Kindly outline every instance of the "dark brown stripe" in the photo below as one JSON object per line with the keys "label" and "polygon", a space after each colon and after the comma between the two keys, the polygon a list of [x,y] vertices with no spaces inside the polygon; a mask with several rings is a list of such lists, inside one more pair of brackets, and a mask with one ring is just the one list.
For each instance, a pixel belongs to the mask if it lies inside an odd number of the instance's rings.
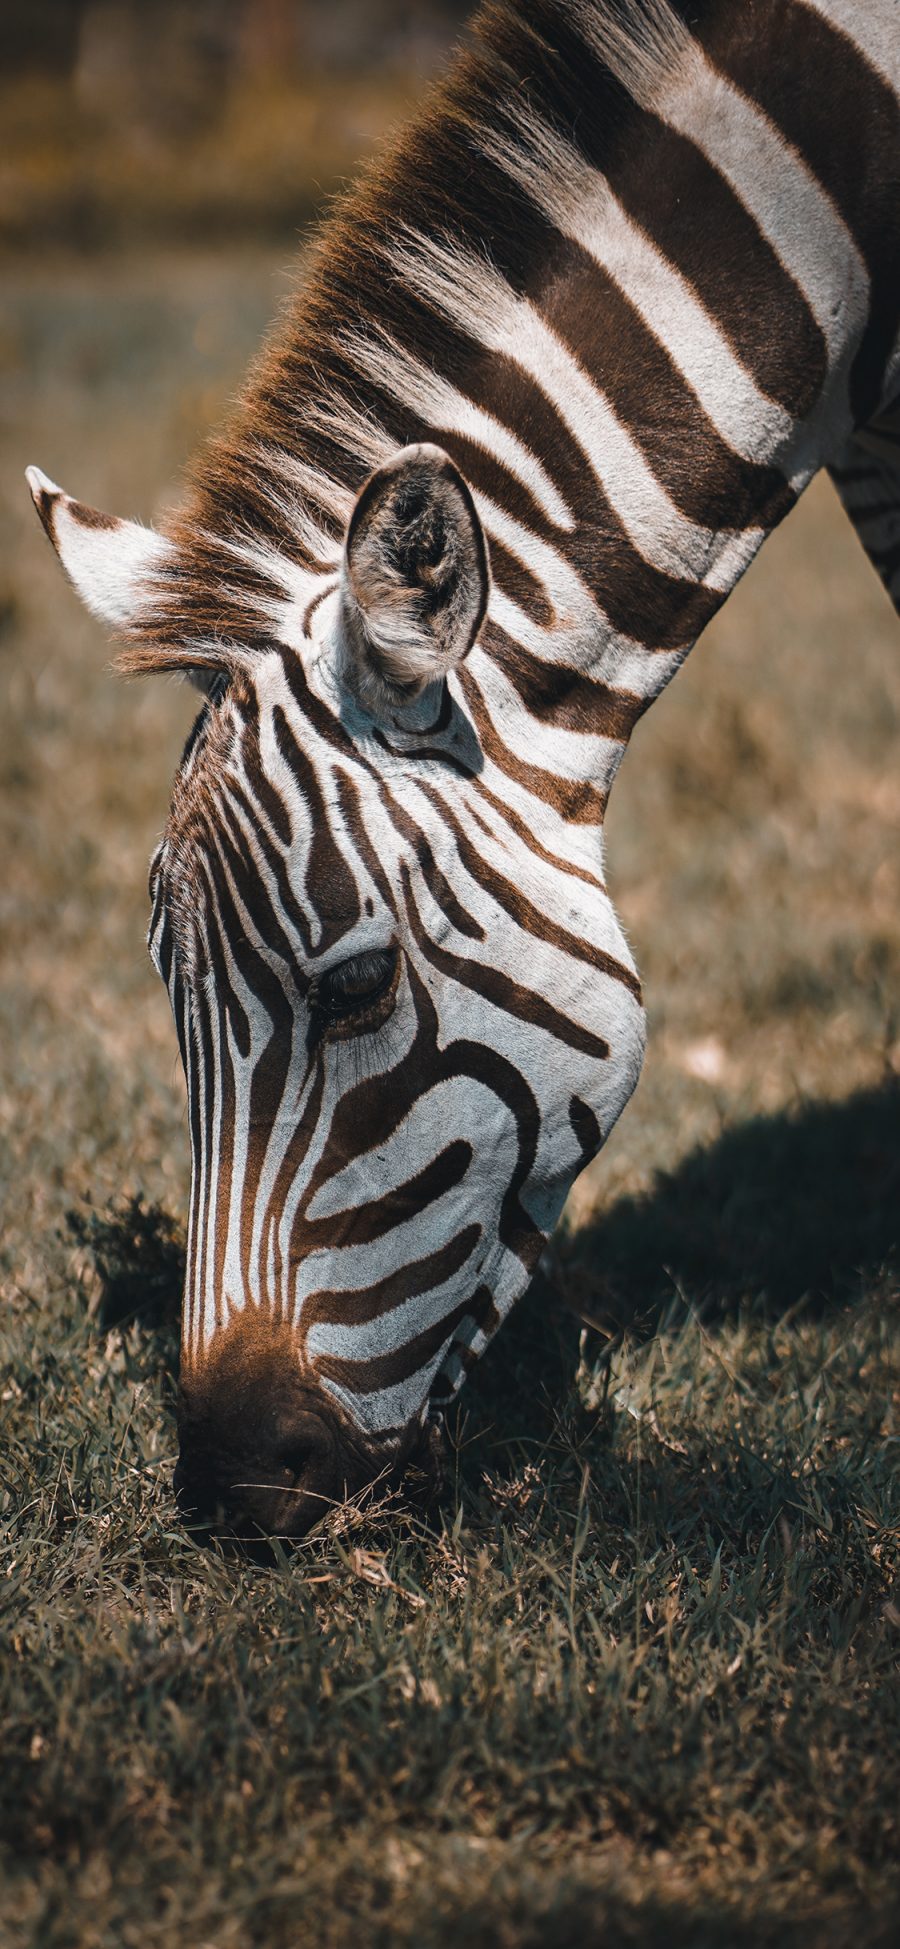
{"label": "dark brown stripe", "polygon": [[[289,966],[296,967],[298,941],[307,956],[313,952],[310,918],[297,901],[283,854],[276,849],[255,816],[253,801],[236,781],[229,781],[229,794],[240,806],[254,835],[254,842],[273,879],[284,915],[294,930],[293,938],[287,933],[275,914],[255,857],[248,851],[246,839],[227,800],[221,794],[215,809],[220,826],[215,838],[222,844],[222,832],[228,833],[230,843],[226,849],[229,868],[248,913],[255,914],[264,903],[269,915],[268,945],[278,952]],[[305,991],[306,982],[298,970],[298,986]]]}
{"label": "dark brown stripe", "polygon": [[569,1111],[569,1119],[572,1129],[580,1148],[579,1170],[585,1167],[599,1151],[602,1141],[602,1134],[598,1120],[592,1108],[575,1094],[570,1098]]}
{"label": "dark brown stripe", "polygon": [[[298,1263],[305,1249],[305,1206],[311,1194],[301,1201],[284,1252],[279,1240],[280,1223],[288,1196],[306,1161],[311,1143],[318,1130],[325,1095],[326,1067],[319,1055],[302,1121],[298,1120],[272,1188],[261,1236],[260,1251],[260,1267],[263,1284],[268,1280],[267,1266],[270,1242],[272,1247],[274,1287],[289,1303],[292,1295],[286,1290],[286,1267]],[[329,1148],[329,1169],[340,1168],[340,1154]]]}
{"label": "dark brown stripe", "polygon": [[240,747],[244,768],[251,784],[254,803],[259,806],[284,847],[290,846],[293,837],[291,821],[288,809],[265,769],[262,758],[260,742],[260,709],[258,696],[253,688],[248,688],[246,695],[241,699],[240,714],[242,720]]}
{"label": "dark brown stripe", "polygon": [[631,970],[595,944],[570,932],[553,921],[513,884],[479,855],[456,816],[435,790],[423,781],[420,787],[453,833],[461,862],[472,879],[483,888],[523,931],[618,982],[629,990],[637,1000],[641,999],[640,983]]}
{"label": "dark brown stripe", "polygon": [[475,790],[482,795],[523,844],[539,858],[555,870],[579,879],[593,890],[602,894],[606,891],[605,883],[597,874],[593,874],[585,866],[577,865],[546,849],[527,826],[525,822],[510,805],[502,803],[482,780],[478,778],[475,782]]}
{"label": "dark brown stripe", "polygon": [[490,653],[511,682],[529,713],[543,724],[562,730],[626,741],[650,701],[630,692],[617,690],[565,663],[555,663],[534,656],[498,624],[488,621],[482,632],[481,645]]}
{"label": "dark brown stripe", "polygon": [[455,955],[438,946],[426,932],[416,909],[410,877],[405,863],[401,863],[401,873],[410,928],[422,954],[436,967],[461,985],[474,991],[502,1012],[538,1027],[562,1043],[596,1060],[608,1060],[610,1052],[608,1042],[564,1015],[545,999],[510,976],[472,958]]}
{"label": "dark brown stripe", "polygon": [[462,1182],[473,1156],[471,1143],[457,1138],[412,1177],[367,1202],[317,1220],[305,1218],[303,1232],[304,1254],[332,1245],[337,1235],[342,1246],[371,1244],[410,1219],[419,1217],[433,1204]]}
{"label": "dark brown stripe", "polygon": [[335,777],[339,803],[346,831],[361,861],[388,911],[395,912],[395,901],[387,876],[368,835],[363,807],[357,787],[350,774],[341,768],[335,767]]}
{"label": "dark brown stripe", "polygon": [[436,904],[459,933],[472,940],[483,941],[485,937],[483,928],[462,904],[435,859],[430,843],[422,829],[391,793],[386,783],[382,782],[381,793],[389,818],[402,838],[410,848],[417,861],[427,888]]}
{"label": "dark brown stripe", "polygon": [[60,497],[59,493],[41,487],[33,500],[40,520],[46,534],[53,547],[57,549],[54,520],[54,512],[56,504]]}
{"label": "dark brown stripe", "polygon": [[[827,380],[827,353],[824,339],[804,296],[735,193],[692,143],[648,114],[644,137],[647,147],[638,165],[614,179],[614,186],[629,214],[654,239],[690,283],[764,393],[799,420],[810,414]],[[718,248],[710,248],[710,238],[718,240]]]}
{"label": "dark brown stripe", "polygon": [[492,579],[507,597],[516,603],[537,627],[551,630],[556,620],[554,608],[540,581],[519,556],[494,536],[487,535],[487,541]]}
{"label": "dark brown stripe", "polygon": [[446,747],[439,745],[434,746],[405,744],[399,748],[382,730],[376,729],[374,733],[375,742],[394,756],[402,755],[405,760],[418,762],[425,761],[437,764],[463,778],[470,779],[473,775],[471,766]]}
{"label": "dark brown stripe", "polygon": [[110,531],[116,529],[122,525],[117,517],[75,500],[67,500],[67,515],[79,525],[87,529],[97,531]]}
{"label": "dark brown stripe", "polygon": [[314,1292],[302,1297],[301,1324],[306,1338],[314,1325],[343,1324],[362,1326],[383,1317],[411,1299],[425,1294],[442,1285],[463,1267],[475,1249],[481,1235],[481,1227],[474,1223],[462,1229],[454,1238],[434,1252],[406,1264],[366,1288]]}
{"label": "dark brown stripe", "polygon": [[320,952],[337,943],[359,919],[360,911],[357,886],[331,830],[331,823],[314,766],[299,745],[284,711],[276,705],[272,714],[273,727],[278,747],[294,777],[309,810],[310,840],[306,877],[307,894],[320,925],[321,937],[318,946]]}
{"label": "dark brown stripe", "polygon": [[471,1300],[466,1298],[430,1327],[404,1343],[393,1352],[360,1360],[324,1355],[316,1358],[317,1373],[354,1394],[368,1394],[399,1384],[432,1362],[440,1351],[452,1338],[454,1330],[469,1311]]}
{"label": "dark brown stripe", "polygon": [[886,365],[900,326],[900,102],[849,36],[799,0],[756,0],[752,11],[706,4],[694,29],[716,66],[756,101],[802,156],[843,217],[868,268],[871,281],[869,317],[851,372],[851,402],[857,422],[867,419],[881,399]]}
{"label": "dark brown stripe", "polygon": [[535,798],[549,805],[566,821],[578,825],[601,826],[605,814],[607,795],[588,780],[572,781],[560,779],[554,774],[518,758],[500,737],[471,674],[463,668],[458,674],[480,741],[486,755],[498,768]]}
{"label": "dark brown stripe", "polygon": [[674,502],[690,520],[713,530],[751,528],[760,522],[762,508],[778,509],[775,519],[787,512],[795,499],[781,471],[745,460],[721,438],[697,397],[648,323],[609,275],[576,242],[557,241],[554,257],[554,277],[540,303],[545,318],[614,409],[617,417],[633,436],[652,470]]}

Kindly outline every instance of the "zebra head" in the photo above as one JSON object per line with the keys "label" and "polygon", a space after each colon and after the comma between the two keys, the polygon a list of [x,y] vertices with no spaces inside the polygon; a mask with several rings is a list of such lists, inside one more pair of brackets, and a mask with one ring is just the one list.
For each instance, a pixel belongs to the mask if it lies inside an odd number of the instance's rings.
{"label": "zebra head", "polygon": [[[634,1086],[642,1054],[643,1018],[632,961],[605,889],[593,789],[522,760],[517,778],[499,769],[489,683],[489,554],[469,487],[444,452],[424,444],[397,453],[357,494],[337,556],[308,576],[268,638],[213,676],[175,782],[169,820],[151,868],[151,954],[170,994],[187,1081],[193,1168],[184,1304],[178,1488],[187,1507],[222,1512],[230,1528],[300,1533],[343,1493],[403,1466],[525,1286],[575,1175],[598,1149]],[[46,525],[80,593],[121,628],[141,581],[160,570],[160,539],[82,508],[35,473],[31,483]]]}

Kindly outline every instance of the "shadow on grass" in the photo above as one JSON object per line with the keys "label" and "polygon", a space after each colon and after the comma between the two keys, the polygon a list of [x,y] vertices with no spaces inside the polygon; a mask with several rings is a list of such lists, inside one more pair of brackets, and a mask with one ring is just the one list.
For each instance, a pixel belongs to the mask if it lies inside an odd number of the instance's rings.
{"label": "shadow on grass", "polygon": [[799,1109],[749,1120],[689,1154],[674,1172],[660,1174],[648,1194],[620,1200],[614,1208],[564,1242],[562,1260],[594,1282],[598,1299],[619,1324],[639,1324],[645,1316],[652,1322],[677,1292],[706,1312],[729,1311],[744,1301],[762,1302],[779,1314],[804,1300],[820,1309],[843,1304],[866,1281],[897,1260],[900,1243],[900,1085],[893,1080],[835,1103],[810,1103]]}
{"label": "shadow on grass", "polygon": [[185,1263],[184,1245],[178,1225],[160,1205],[146,1205],[140,1194],[100,1212],[89,1207],[69,1210],[66,1223],[71,1237],[90,1255],[100,1281],[99,1323],[103,1332],[136,1321],[156,1332],[174,1327],[179,1320]]}
{"label": "shadow on grass", "polygon": [[439,1894],[435,1913],[425,1917],[417,1939],[423,1949],[455,1949],[455,1944],[466,1944],[468,1949],[492,1949],[498,1938],[498,1915],[503,1914],[503,1940],[520,1945],[520,1949],[558,1949],[565,1944],[579,1944],[581,1949],[604,1949],[611,1943],[618,1949],[805,1949],[843,1949],[861,1934],[869,1949],[884,1949],[897,1938],[898,1910],[885,1904],[851,1911],[846,1904],[835,1903],[831,1913],[807,1913],[802,1919],[765,1906],[754,1888],[744,1914],[734,1905],[687,1896],[669,1901],[652,1896],[637,1900],[604,1888],[591,1878],[564,1875],[548,1899],[546,1885],[526,1872],[519,1886],[504,1887],[506,1876],[497,1876],[499,1886],[480,1893],[477,1905],[455,1899],[448,1905]]}
{"label": "shadow on grass", "polygon": [[900,1086],[891,1079],[883,1087],[749,1121],[690,1153],[672,1173],[660,1173],[646,1194],[623,1198],[594,1222],[557,1237],[532,1285],[465,1394],[477,1425],[488,1417],[496,1430],[522,1424],[522,1401],[544,1405],[548,1415],[569,1396],[585,1324],[613,1342],[623,1330],[649,1337],[679,1299],[711,1323],[748,1306],[771,1318],[803,1305],[820,1313],[847,1305],[900,1261]]}

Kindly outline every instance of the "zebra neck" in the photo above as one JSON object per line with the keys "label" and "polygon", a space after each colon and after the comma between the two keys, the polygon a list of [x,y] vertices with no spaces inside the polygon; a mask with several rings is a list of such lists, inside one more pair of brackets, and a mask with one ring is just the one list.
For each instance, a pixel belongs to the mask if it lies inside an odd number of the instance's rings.
{"label": "zebra neck", "polygon": [[[585,781],[607,794],[631,730],[814,473],[842,450],[851,428],[895,386],[899,292],[883,248],[885,222],[900,243],[898,214],[889,215],[891,171],[864,133],[869,186],[863,191],[858,149],[839,138],[841,119],[864,103],[887,153],[896,153],[897,101],[851,38],[853,9],[825,0],[820,10],[762,7],[750,38],[732,8],[706,7],[702,41],[690,38],[671,9],[648,5],[631,10],[652,28],[645,66],[613,36],[604,8],[578,10],[578,30],[631,94],[627,139],[612,144],[592,130],[589,112],[576,123],[577,142],[531,100],[501,103],[479,142],[482,153],[519,195],[513,244],[505,228],[489,254],[412,229],[389,252],[396,273],[438,319],[456,397],[437,400],[435,378],[403,352],[405,399],[421,406],[423,433],[442,442],[468,472],[490,542],[496,598],[466,689],[494,721],[531,720],[536,754],[572,776],[581,739]],[[367,347],[377,386],[401,397],[399,346],[379,327]],[[671,62],[664,70],[660,46],[668,33]],[[816,90],[809,87],[807,64],[815,52]]]}

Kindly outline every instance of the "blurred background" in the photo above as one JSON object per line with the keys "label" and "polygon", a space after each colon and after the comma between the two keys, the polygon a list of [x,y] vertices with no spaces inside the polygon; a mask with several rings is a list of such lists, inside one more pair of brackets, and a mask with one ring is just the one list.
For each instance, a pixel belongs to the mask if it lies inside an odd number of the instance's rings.
{"label": "blurred background", "polygon": [[[223,411],[303,256],[303,238],[321,205],[419,95],[466,19],[459,0],[7,0],[0,12],[0,770],[3,827],[0,836],[0,1179],[9,1193],[4,1270],[17,1289],[41,1290],[73,1264],[66,1212],[138,1190],[180,1222],[187,1195],[187,1148],[172,1025],[144,951],[146,863],[165,817],[172,770],[194,710],[193,693],[169,681],[127,686],[109,675],[106,640],[67,588],[31,510],[21,470],[33,461],[85,501],[148,520],[177,497],[182,466]],[[679,1278],[680,1252],[701,1280],[757,1285],[773,1284],[772,1252],[795,1240],[795,1283],[883,1256],[897,1200],[896,1095],[900,926],[900,628],[826,481],[815,484],[637,733],[610,810],[610,875],[646,981],[652,1033],[644,1082],[607,1152],[572,1194],[571,1218],[596,1224],[586,1266],[593,1293],[635,1276],[634,1231],[609,1229],[623,1202],[653,1196],[662,1227],[637,1282]],[[810,1180],[806,1204],[779,1218],[786,1190]]]}
{"label": "blurred background", "polygon": [[175,239],[205,241],[252,233],[258,240],[288,237],[413,97],[469,11],[463,0],[8,0],[0,13],[0,118],[5,153],[0,176],[0,240],[38,251],[51,243],[81,249]]}

